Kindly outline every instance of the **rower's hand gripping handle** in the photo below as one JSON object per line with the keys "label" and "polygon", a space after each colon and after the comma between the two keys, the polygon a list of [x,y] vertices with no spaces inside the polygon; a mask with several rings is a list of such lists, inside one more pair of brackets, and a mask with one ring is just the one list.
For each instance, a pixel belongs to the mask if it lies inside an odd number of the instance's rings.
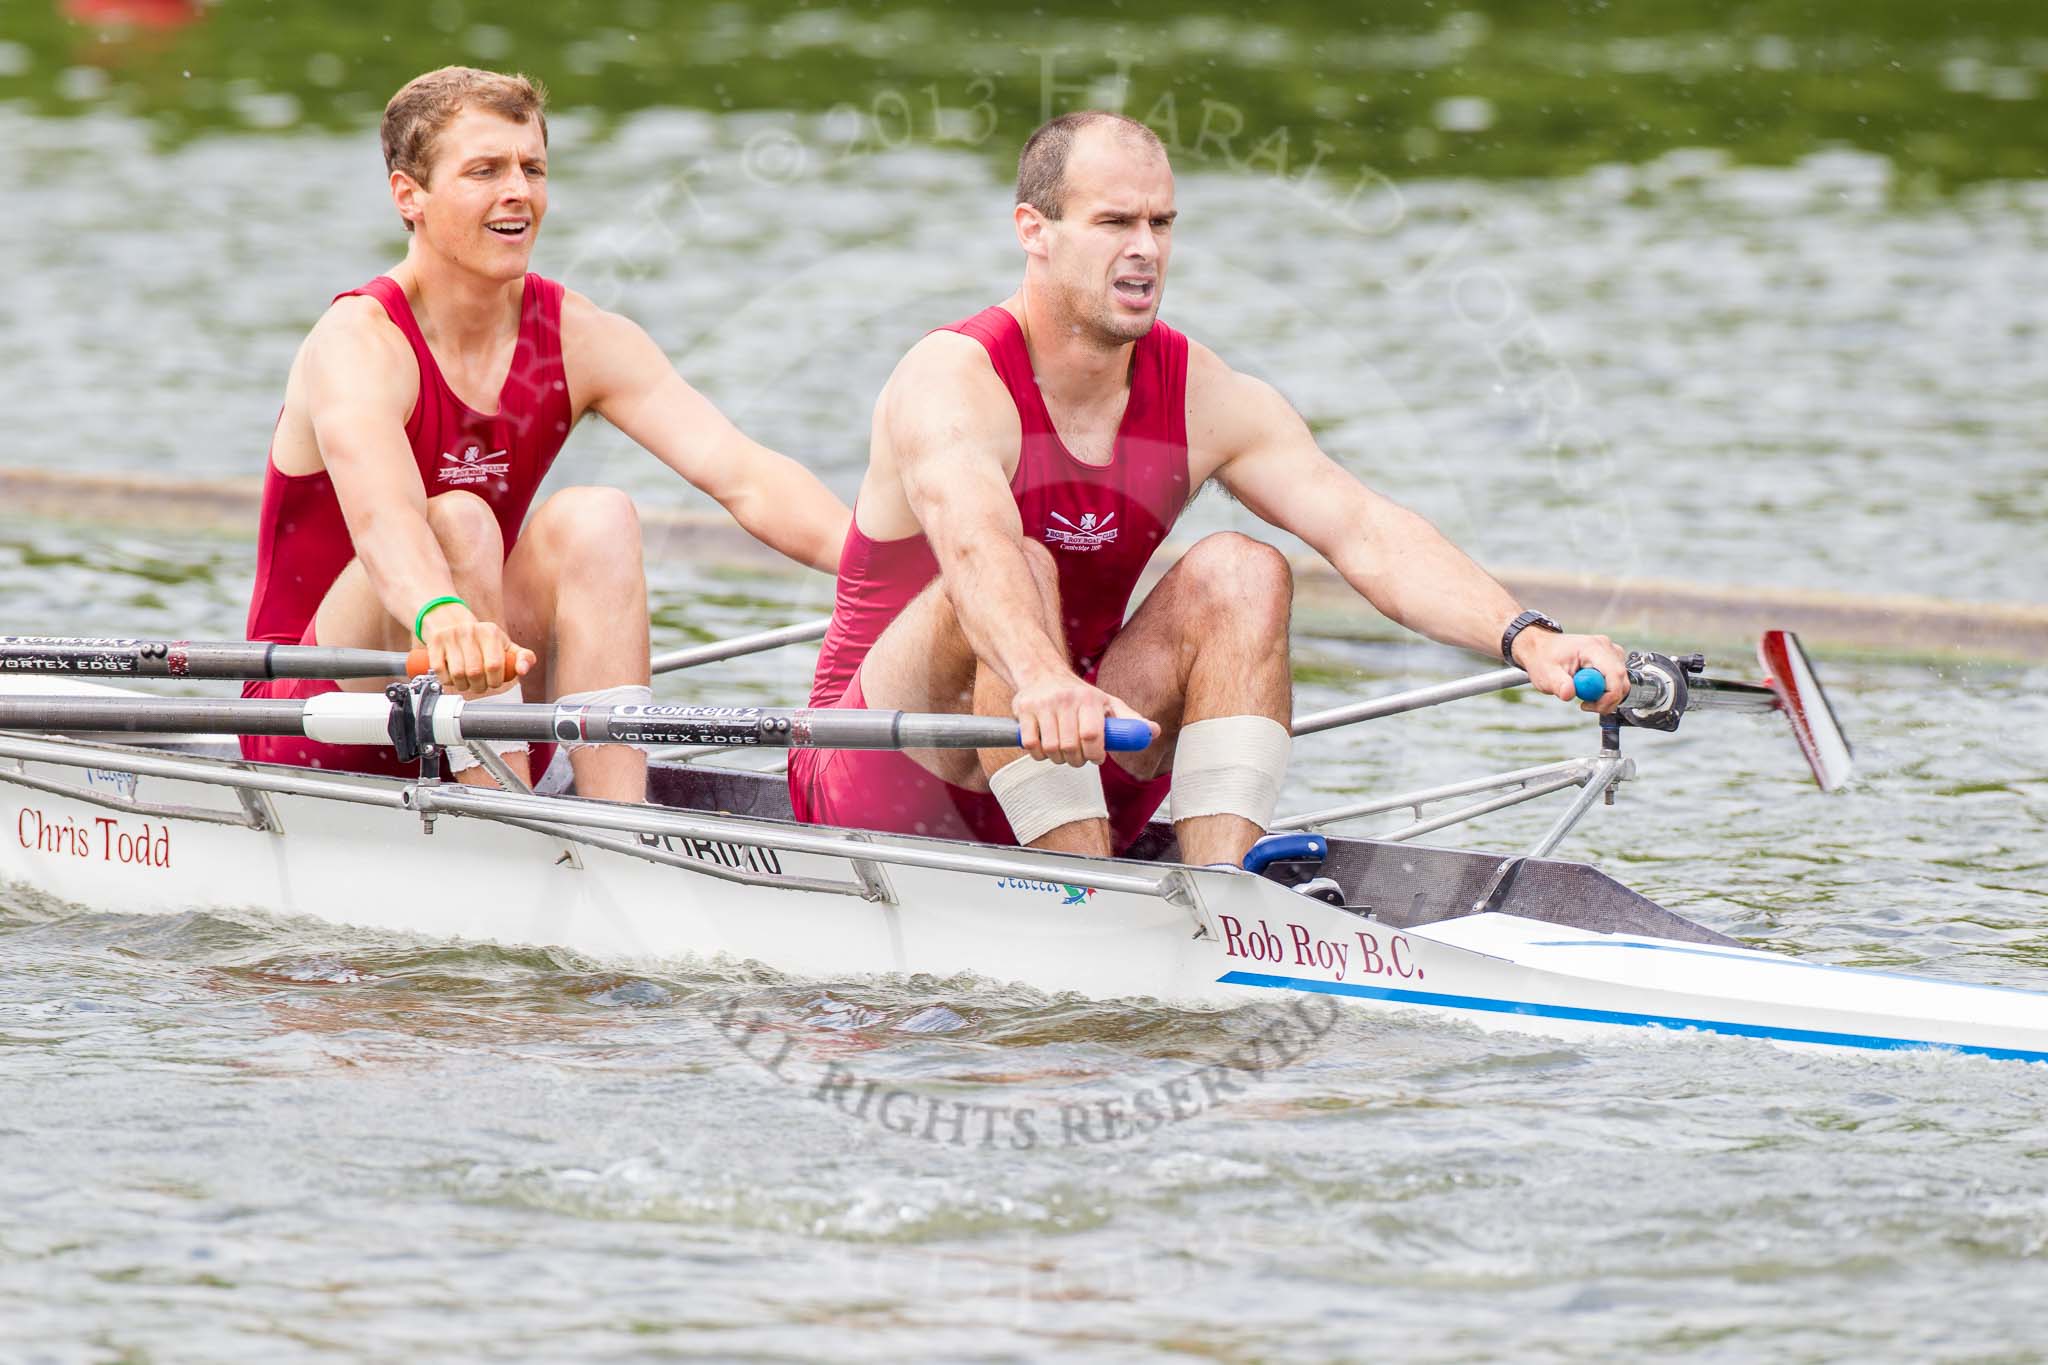
{"label": "rower's hand gripping handle", "polygon": [[[429,672],[428,654],[424,646],[414,647],[407,655],[405,662],[407,678],[417,678]],[[506,649],[504,671],[508,681],[519,678],[518,667],[519,650],[516,646]]]}

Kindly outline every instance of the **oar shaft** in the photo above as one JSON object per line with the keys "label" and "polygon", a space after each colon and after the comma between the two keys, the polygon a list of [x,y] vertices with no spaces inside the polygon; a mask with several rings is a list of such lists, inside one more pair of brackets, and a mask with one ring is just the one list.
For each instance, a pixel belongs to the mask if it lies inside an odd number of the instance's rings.
{"label": "oar shaft", "polygon": [[[0,697],[0,730],[156,734],[207,734],[285,736],[303,734],[305,702],[294,700],[247,700],[235,698],[49,697]],[[382,697],[370,696],[364,699],[384,706]]]}
{"label": "oar shaft", "polygon": [[[665,706],[573,706],[479,702],[439,696],[432,709],[432,740],[445,745],[476,741],[576,742],[868,749],[1016,747],[1018,724],[1009,718],[835,709]],[[30,696],[0,698],[0,730],[156,734],[302,735],[324,743],[378,745],[390,742],[395,703],[380,694],[336,692],[305,700],[283,701],[200,698]],[[1151,737],[1142,721],[1106,721],[1108,748],[1121,751],[1143,749]]]}
{"label": "oar shaft", "polygon": [[1368,701],[1349,704],[1295,718],[1291,733],[1301,736],[1357,722],[1389,716],[1488,693],[1507,690],[1528,683],[1527,674],[1521,669],[1504,668],[1466,678],[1396,693]]}
{"label": "oar shaft", "polygon": [[[1778,696],[1770,686],[1703,676],[1704,660],[1699,656],[1682,659],[1654,652],[1631,653],[1626,660],[1629,688],[1614,714],[1617,722],[1652,730],[1675,731],[1685,713],[1698,710],[1770,711],[1779,708]],[[1586,667],[1574,674],[1574,691],[1583,702],[1595,702],[1607,691],[1606,679],[1599,669]]]}
{"label": "oar shaft", "polygon": [[1719,710],[1765,712],[1779,709],[1779,700],[1771,688],[1765,685],[1710,677],[1695,677],[1689,680],[1688,710],[1715,709]]}
{"label": "oar shaft", "polygon": [[[238,642],[205,642],[123,638],[0,636],[0,672],[36,673],[57,676],[102,676],[220,680],[339,679],[416,676],[426,671],[425,650],[415,649],[409,654],[377,650]],[[821,618],[767,631],[665,653],[652,659],[652,673],[659,674],[823,638],[831,618]],[[515,667],[508,655],[507,673]]]}
{"label": "oar shaft", "polygon": [[[883,710],[678,706],[674,705],[553,707],[500,703],[465,703],[455,720],[464,739],[628,743],[670,745],[894,750],[908,748],[1010,748],[1018,745],[1018,724],[1011,718],[964,715],[922,714]],[[1141,750],[1149,741],[1149,729],[1142,722],[1106,721],[1108,748],[1121,751]]]}
{"label": "oar shaft", "polygon": [[826,617],[758,633],[681,649],[655,656],[651,662],[651,672],[656,675],[700,665],[750,655],[791,644],[823,639],[832,618]]}
{"label": "oar shaft", "polygon": [[[1779,708],[1778,697],[1770,686],[1683,672],[1668,655],[1630,655],[1630,687],[1621,704],[1622,711],[1650,710],[1660,712],[1669,709],[1682,681],[1682,711],[1710,709],[1737,711],[1771,711]],[[1606,681],[1598,669],[1584,668],[1574,675],[1575,691],[1582,701],[1595,702],[1605,693]]]}
{"label": "oar shaft", "polygon": [[68,676],[203,679],[209,680],[326,679],[407,676],[407,656],[398,652],[241,642],[201,642],[112,638],[0,636],[0,671]]}

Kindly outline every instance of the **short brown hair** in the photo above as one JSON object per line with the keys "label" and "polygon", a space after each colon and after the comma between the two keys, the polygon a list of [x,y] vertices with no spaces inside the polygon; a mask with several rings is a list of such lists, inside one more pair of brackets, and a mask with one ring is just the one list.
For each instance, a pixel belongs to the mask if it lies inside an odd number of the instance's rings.
{"label": "short brown hair", "polygon": [[522,74],[507,75],[470,67],[450,66],[425,73],[409,81],[391,98],[384,113],[380,133],[387,171],[402,171],[424,187],[441,132],[465,109],[478,108],[516,122],[537,121],[545,144],[547,133],[544,87]]}
{"label": "short brown hair", "polygon": [[1019,157],[1016,203],[1029,204],[1050,220],[1062,217],[1066,166],[1074,144],[1085,130],[1104,123],[1131,141],[1150,147],[1164,157],[1167,150],[1157,134],[1142,122],[1112,111],[1086,110],[1063,114],[1043,124],[1027,140]]}

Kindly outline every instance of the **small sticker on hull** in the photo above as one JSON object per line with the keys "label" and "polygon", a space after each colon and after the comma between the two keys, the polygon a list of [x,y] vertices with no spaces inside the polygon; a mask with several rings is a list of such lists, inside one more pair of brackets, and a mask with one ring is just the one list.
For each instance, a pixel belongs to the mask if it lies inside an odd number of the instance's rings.
{"label": "small sticker on hull", "polygon": [[1061,896],[1062,906],[1077,906],[1086,904],[1096,892],[1096,888],[1032,879],[1004,877],[996,879],[997,889],[1005,890],[1035,892]]}
{"label": "small sticker on hull", "polygon": [[135,796],[139,783],[139,776],[132,772],[115,770],[85,769],[86,784],[90,787],[111,791],[132,800]]}

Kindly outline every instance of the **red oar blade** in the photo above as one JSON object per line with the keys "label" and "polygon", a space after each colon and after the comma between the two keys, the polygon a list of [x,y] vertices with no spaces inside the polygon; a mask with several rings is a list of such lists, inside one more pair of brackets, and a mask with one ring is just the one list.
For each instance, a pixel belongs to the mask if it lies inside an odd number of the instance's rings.
{"label": "red oar blade", "polygon": [[1808,658],[1795,633],[1776,629],[1764,632],[1759,645],[1758,657],[1820,788],[1833,792],[1846,784],[1853,771],[1853,752]]}

